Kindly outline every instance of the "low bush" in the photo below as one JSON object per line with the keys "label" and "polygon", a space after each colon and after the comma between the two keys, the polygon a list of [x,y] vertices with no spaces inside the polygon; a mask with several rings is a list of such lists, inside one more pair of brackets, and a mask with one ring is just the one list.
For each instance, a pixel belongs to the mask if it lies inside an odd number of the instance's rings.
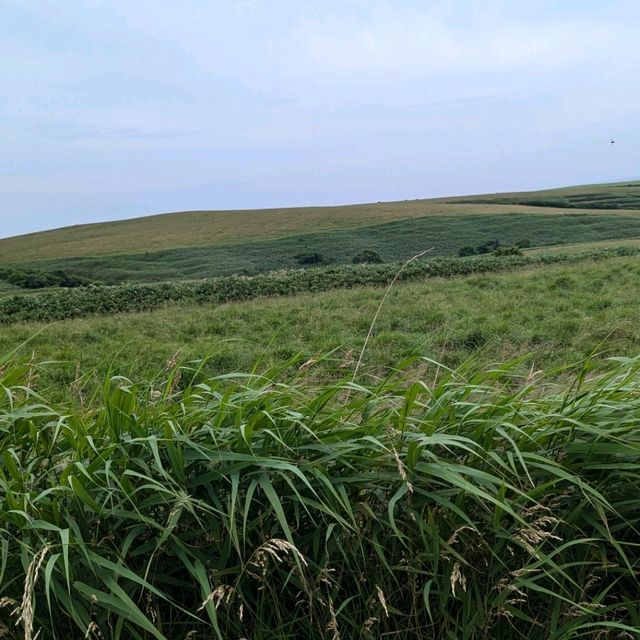
{"label": "low bush", "polygon": [[513,245],[507,246],[501,245],[498,240],[492,240],[475,247],[468,245],[462,247],[458,252],[458,257],[467,257],[475,255],[486,255],[490,254],[496,256],[522,255],[521,248],[529,245],[528,241],[521,241]]}
{"label": "low bush", "polygon": [[61,270],[57,270],[52,272],[38,271],[25,271],[8,267],[0,267],[0,279],[20,288],[31,289],[39,289],[51,287],[60,287],[71,288],[90,285],[91,281],[85,277],[71,275]]}
{"label": "low bush", "polygon": [[499,240],[490,240],[476,247],[476,253],[481,254],[486,254],[491,253],[495,251],[499,248],[500,244]]}
{"label": "low bush", "polygon": [[514,245],[515,246],[501,246],[497,248],[493,251],[492,255],[497,256],[519,256],[523,255],[521,250],[518,246]]}
{"label": "low bush", "polygon": [[311,253],[298,254],[295,257],[298,263],[298,264],[306,266],[320,265],[327,262],[326,258],[322,254],[315,252]]}
{"label": "low bush", "polygon": [[461,248],[458,252],[459,257],[467,257],[472,256],[477,254],[477,249],[474,247],[470,245],[466,245]]}
{"label": "low bush", "polygon": [[379,264],[384,262],[383,258],[382,258],[378,252],[369,249],[365,249],[353,257],[351,262],[354,264]]}

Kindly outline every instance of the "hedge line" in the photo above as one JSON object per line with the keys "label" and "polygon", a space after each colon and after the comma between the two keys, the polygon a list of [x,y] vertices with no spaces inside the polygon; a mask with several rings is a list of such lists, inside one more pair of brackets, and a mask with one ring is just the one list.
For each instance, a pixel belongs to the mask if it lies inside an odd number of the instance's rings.
{"label": "hedge line", "polygon": [[85,277],[69,274],[62,270],[56,270],[52,272],[33,270],[25,270],[4,266],[0,266],[0,281],[5,281],[15,286],[26,289],[39,289],[51,287],[59,287],[72,288],[91,285],[93,283]]}
{"label": "hedge line", "polygon": [[[152,310],[173,303],[205,304],[247,300],[259,297],[284,296],[307,292],[318,292],[338,288],[350,288],[362,286],[385,286],[391,281],[401,267],[399,263],[330,266],[310,269],[264,273],[252,277],[230,276],[194,282],[174,282],[154,284],[125,284],[114,286],[95,286],[29,295],[13,295],[0,299],[0,324],[34,321],[53,321],[90,316]],[[588,260],[640,255],[640,248],[632,247],[609,248],[576,253],[564,253],[527,256],[497,256],[460,258],[440,258],[410,263],[400,273],[399,280],[408,281],[434,277],[450,277],[502,271],[531,266],[564,263],[570,264]]]}

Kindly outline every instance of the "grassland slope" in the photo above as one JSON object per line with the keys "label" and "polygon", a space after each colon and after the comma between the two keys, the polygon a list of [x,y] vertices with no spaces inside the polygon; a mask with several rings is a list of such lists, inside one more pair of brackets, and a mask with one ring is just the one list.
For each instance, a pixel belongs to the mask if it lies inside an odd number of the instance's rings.
{"label": "grassland slope", "polygon": [[161,251],[103,256],[64,258],[33,263],[27,266],[49,272],[62,270],[75,276],[109,284],[124,282],[150,282],[197,279],[235,274],[254,275],[266,271],[301,268],[300,260],[307,256],[319,257],[323,263],[340,264],[350,263],[356,254],[364,250],[374,250],[385,262],[405,260],[428,248],[430,257],[455,256],[464,245],[477,246],[493,240],[508,245],[524,240],[532,247],[562,246],[567,243],[614,241],[640,237],[640,215],[611,214],[602,211],[599,215],[570,212],[549,214],[542,208],[539,213],[481,214],[463,214],[447,216],[445,220],[437,215],[400,220],[354,228],[319,231],[279,238],[230,244],[167,249]]}
{"label": "grassland slope", "polygon": [[[360,287],[220,304],[178,303],[151,311],[41,323],[34,322],[1,327],[0,352],[8,352],[30,339],[21,352],[26,366],[33,368],[32,383],[50,396],[83,398],[86,403],[94,393],[99,394],[108,369],[138,378],[151,379],[179,352],[182,361],[208,356],[206,371],[215,374],[251,369],[258,360],[265,366],[300,354],[299,364],[333,351],[333,355],[310,366],[315,377],[334,377],[352,369],[385,290],[380,287]],[[362,374],[379,376],[412,353],[428,356],[453,367],[474,356],[487,363],[532,354],[522,366],[526,371],[559,367],[597,353],[635,356],[640,351],[640,261],[634,256],[567,264],[540,265],[509,272],[476,274],[455,278],[432,278],[418,282],[396,283],[381,311],[365,355]],[[47,368],[32,367],[29,362],[51,362]]]}
{"label": "grassland slope", "polygon": [[[72,257],[151,252],[174,248],[208,246],[278,238],[315,231],[355,228],[398,220],[431,216],[514,213],[565,213],[569,200],[573,210],[594,213],[610,210],[623,214],[640,215],[640,183],[625,183],[618,185],[598,185],[537,192],[500,194],[340,206],[234,211],[196,211],[165,214],[107,223],[81,225],[0,240],[0,262],[22,262]],[[550,198],[546,206],[540,206],[543,201]]]}
{"label": "grassland slope", "polygon": [[577,209],[614,210],[621,209],[630,210],[640,210],[640,182],[636,181],[629,182],[569,187],[525,193],[507,193],[479,196],[455,198],[458,203],[495,204],[515,204],[544,207],[555,207]]}

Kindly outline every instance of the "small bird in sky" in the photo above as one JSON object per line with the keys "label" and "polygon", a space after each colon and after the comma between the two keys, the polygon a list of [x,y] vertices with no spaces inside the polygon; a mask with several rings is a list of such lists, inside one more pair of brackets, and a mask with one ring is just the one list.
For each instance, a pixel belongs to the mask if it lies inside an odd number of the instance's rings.
{"label": "small bird in sky", "polygon": [[615,140],[611,140],[610,144],[613,144],[611,145],[615,144]]}

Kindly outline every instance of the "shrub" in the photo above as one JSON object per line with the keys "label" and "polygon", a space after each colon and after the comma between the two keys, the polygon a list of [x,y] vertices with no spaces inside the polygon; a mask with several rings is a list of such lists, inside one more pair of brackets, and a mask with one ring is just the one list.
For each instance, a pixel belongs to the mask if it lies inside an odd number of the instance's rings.
{"label": "shrub", "polygon": [[493,251],[493,256],[519,256],[523,255],[521,249],[517,246],[503,246],[499,247]]}
{"label": "shrub", "polygon": [[299,254],[295,256],[298,264],[306,266],[326,264],[327,260],[321,253],[313,252],[315,253],[309,253]]}
{"label": "shrub", "polygon": [[65,272],[65,271],[60,270],[52,273],[52,276],[57,279],[58,286],[69,288],[88,286],[93,282],[87,278]]}
{"label": "shrub", "polygon": [[500,242],[497,240],[490,240],[481,245],[476,248],[476,252],[479,254],[485,254],[494,252],[500,245]]}
{"label": "shrub", "polygon": [[0,279],[4,280],[18,287],[30,289],[38,289],[50,287],[59,287],[72,288],[82,286],[88,286],[92,282],[85,277],[71,275],[61,270],[50,272],[45,272],[33,270],[29,271],[18,270],[6,267],[0,268]]}
{"label": "shrub", "polygon": [[476,248],[469,245],[465,245],[467,246],[462,247],[458,252],[459,257],[465,257],[472,256],[477,254],[477,252]]}
{"label": "shrub", "polygon": [[383,258],[375,250],[366,249],[355,255],[352,259],[352,263],[357,264],[378,264],[383,263]]}

